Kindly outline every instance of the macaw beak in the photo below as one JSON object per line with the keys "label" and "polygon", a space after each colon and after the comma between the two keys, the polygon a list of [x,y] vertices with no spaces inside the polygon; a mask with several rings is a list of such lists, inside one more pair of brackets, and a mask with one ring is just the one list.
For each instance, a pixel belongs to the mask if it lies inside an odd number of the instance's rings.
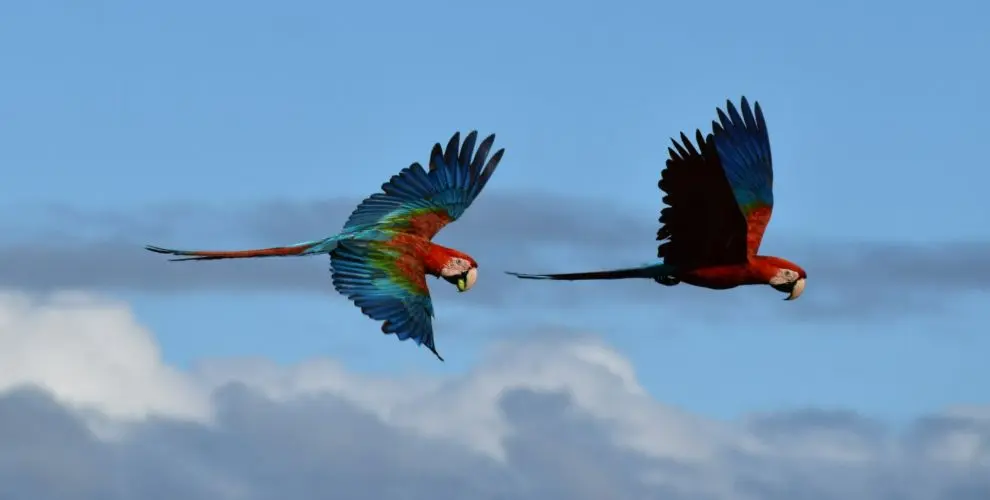
{"label": "macaw beak", "polygon": [[788,296],[783,300],[794,300],[798,298],[802,294],[804,290],[806,281],[804,277],[795,282]]}
{"label": "macaw beak", "polygon": [[457,278],[457,280],[455,284],[459,292],[465,292],[473,287],[477,279],[477,268],[471,268],[465,273]]}

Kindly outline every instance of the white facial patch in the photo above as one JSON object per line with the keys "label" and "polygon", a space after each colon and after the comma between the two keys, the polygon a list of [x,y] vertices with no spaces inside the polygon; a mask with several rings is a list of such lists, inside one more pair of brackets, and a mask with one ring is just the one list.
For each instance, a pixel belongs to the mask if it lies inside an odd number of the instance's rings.
{"label": "white facial patch", "polygon": [[449,259],[445,266],[441,270],[441,274],[446,277],[452,277],[464,274],[472,268],[471,264],[466,260],[458,257],[454,257]]}
{"label": "white facial patch", "polygon": [[776,286],[794,282],[798,279],[798,273],[792,270],[788,269],[779,269],[775,276],[770,279],[770,284]]}

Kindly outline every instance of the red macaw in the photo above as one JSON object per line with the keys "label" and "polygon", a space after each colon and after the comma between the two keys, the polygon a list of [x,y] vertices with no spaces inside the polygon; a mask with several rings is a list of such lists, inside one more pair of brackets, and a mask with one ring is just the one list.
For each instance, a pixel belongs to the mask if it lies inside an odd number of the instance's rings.
{"label": "red macaw", "polygon": [[460,133],[453,134],[445,151],[438,142],[433,147],[427,172],[419,163],[414,163],[382,185],[382,192],[373,194],[360,203],[350,216],[339,234],[323,239],[274,248],[233,251],[190,251],[147,246],[149,251],[188,257],[174,260],[201,260],[330,254],[332,282],[336,290],[350,299],[370,318],[384,322],[381,329],[386,334],[395,334],[400,341],[411,339],[426,347],[443,362],[435,347],[432,323],[434,312],[425,275],[442,278],[464,292],[472,288],[477,280],[478,263],[465,253],[433,243],[432,239],[443,227],[459,218],[484,188],[503,156],[504,148],[497,151],[485,163],[495,138],[494,133],[482,141],[475,154],[476,132],[471,131],[460,146]]}
{"label": "red macaw", "polygon": [[717,108],[719,122],[713,121],[713,132],[706,137],[696,130],[697,149],[683,132],[680,136],[683,145],[674,140],[658,185],[663,194],[662,201],[669,206],[660,211],[658,236],[660,260],[637,267],[603,271],[562,274],[534,274],[508,273],[524,279],[581,280],[648,278],[668,286],[683,283],[713,289],[727,289],[742,285],[767,284],[788,295],[785,300],[797,299],[804,291],[807,274],[800,266],[782,258],[757,254],[773,208],[773,176],[771,152],[766,123],[759,103],[755,104],[755,115],[744,96],[741,102],[741,116],[731,101],[726,102],[727,113]]}

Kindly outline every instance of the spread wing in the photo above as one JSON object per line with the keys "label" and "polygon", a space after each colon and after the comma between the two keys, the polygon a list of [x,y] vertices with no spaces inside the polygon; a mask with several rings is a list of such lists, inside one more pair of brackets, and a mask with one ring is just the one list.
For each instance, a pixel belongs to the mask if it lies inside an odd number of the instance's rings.
{"label": "spread wing", "polygon": [[746,222],[739,208],[723,169],[711,133],[705,138],[699,129],[696,133],[697,148],[683,132],[680,136],[681,144],[672,138],[673,147],[668,149],[669,156],[658,185],[663,194],[662,201],[669,206],[661,210],[657,238],[659,242],[658,255],[665,263],[683,270],[701,267],[742,263],[746,260]]}
{"label": "spread wing", "polygon": [[374,194],[364,200],[355,210],[344,225],[344,232],[362,229],[370,227],[416,235],[430,239],[442,228],[460,217],[480,193],[494,172],[504,153],[504,148],[497,151],[488,160],[488,155],[495,139],[494,133],[482,141],[475,153],[476,131],[471,131],[461,146],[459,131],[452,136],[444,151],[438,142],[432,148],[428,172],[418,163],[414,163],[382,185],[382,192]]}
{"label": "spread wing", "polygon": [[399,248],[389,246],[389,241],[351,240],[340,244],[331,255],[332,281],[336,290],[354,302],[367,317],[383,322],[382,333],[395,334],[401,342],[412,338],[417,344],[424,345],[443,362],[435,347],[432,323],[434,312],[432,302],[425,279],[425,273],[422,262]]}
{"label": "spread wing", "polygon": [[759,103],[755,103],[755,115],[744,96],[741,100],[741,115],[730,100],[726,102],[726,113],[721,110],[717,110],[720,123],[713,121],[714,144],[729,184],[747,225],[747,254],[756,255],[773,211],[773,175],[771,151],[766,123]]}

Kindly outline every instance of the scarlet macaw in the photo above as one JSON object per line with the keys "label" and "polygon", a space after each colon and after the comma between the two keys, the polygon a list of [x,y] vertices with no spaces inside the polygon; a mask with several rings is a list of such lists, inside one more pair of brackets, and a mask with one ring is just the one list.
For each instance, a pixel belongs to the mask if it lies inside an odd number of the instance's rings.
{"label": "scarlet macaw", "polygon": [[322,239],[273,248],[233,251],[188,251],[146,246],[149,251],[186,257],[174,261],[330,254],[333,287],[354,302],[369,318],[384,322],[381,329],[384,334],[395,334],[401,342],[412,338],[417,344],[424,345],[443,362],[435,347],[432,320],[434,309],[425,279],[426,275],[442,278],[464,293],[476,284],[478,264],[470,255],[436,244],[430,240],[444,227],[459,218],[484,188],[503,156],[504,148],[497,151],[485,163],[495,138],[494,133],[483,140],[473,156],[477,133],[473,131],[466,136],[461,147],[459,131],[452,136],[445,150],[437,142],[432,149],[428,172],[418,163],[414,163],[382,185],[382,192],[373,194],[361,202],[352,213],[339,234]]}
{"label": "scarlet macaw", "polygon": [[771,150],[765,120],[759,104],[755,104],[755,116],[744,96],[741,102],[741,115],[730,100],[726,104],[727,113],[716,109],[720,122],[713,121],[713,133],[703,136],[700,130],[696,131],[697,150],[683,131],[680,136],[683,146],[674,140],[658,185],[663,194],[662,201],[669,206],[661,210],[659,220],[661,227],[657,234],[659,260],[637,267],[603,271],[562,274],[534,274],[508,273],[524,279],[581,280],[648,278],[670,287],[681,282],[711,289],[729,289],[740,285],[767,284],[788,295],[785,300],[797,299],[804,290],[807,274],[800,266],[779,257],[757,255],[765,229],[771,217],[773,206]]}

